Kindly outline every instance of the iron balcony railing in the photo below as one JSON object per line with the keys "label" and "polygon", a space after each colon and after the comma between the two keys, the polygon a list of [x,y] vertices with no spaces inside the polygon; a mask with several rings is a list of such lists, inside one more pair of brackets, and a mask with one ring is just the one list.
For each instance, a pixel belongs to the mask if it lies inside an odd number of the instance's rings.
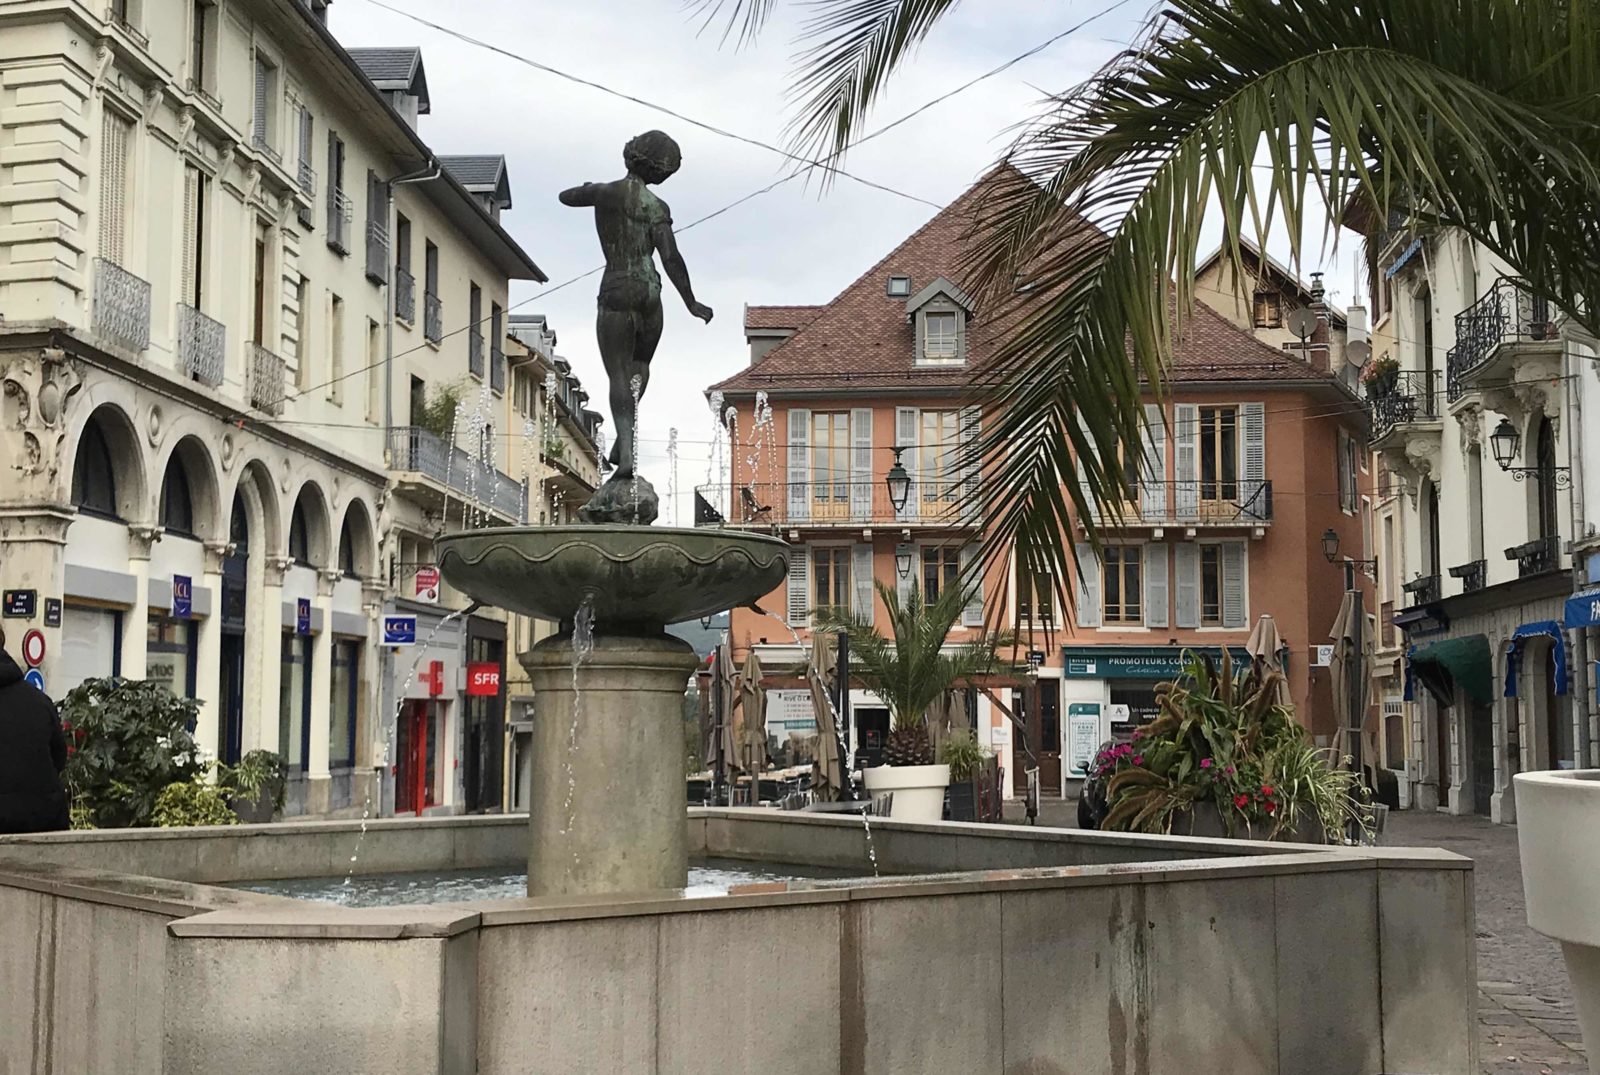
{"label": "iron balcony railing", "polygon": [[1272,482],[1268,480],[1229,479],[1225,480],[1137,481],[1130,491],[1130,499],[1114,509],[1091,508],[1090,518],[1096,523],[1127,527],[1180,525],[1222,527],[1267,525],[1273,520]]}
{"label": "iron balcony railing", "polygon": [[1441,580],[1438,574],[1420,576],[1402,585],[1402,589],[1412,596],[1412,607],[1417,607],[1438,602],[1441,596]]}
{"label": "iron balcony railing", "polygon": [[250,343],[249,348],[249,365],[248,390],[251,406],[273,416],[280,416],[283,412],[286,382],[286,364],[280,356],[258,343]]}
{"label": "iron balcony railing", "polygon": [[1371,422],[1371,436],[1374,441],[1382,438],[1399,426],[1438,420],[1443,414],[1444,404],[1439,371],[1402,371],[1392,384],[1369,388],[1366,402]]}
{"label": "iron balcony railing", "polygon": [[343,253],[349,253],[349,240],[350,226],[353,219],[353,201],[343,190],[331,186],[328,195],[328,215],[327,238],[328,245]]}
{"label": "iron balcony railing", "polygon": [[108,259],[96,258],[94,264],[94,282],[92,324],[96,333],[129,350],[142,353],[149,345],[151,314],[151,285]]}
{"label": "iron balcony railing", "polygon": [[178,354],[180,369],[191,379],[211,387],[219,387],[223,382],[226,370],[226,329],[224,325],[190,306],[181,303],[177,305],[178,325]]}
{"label": "iron balcony railing", "polygon": [[252,140],[253,147],[274,163],[281,165],[282,159],[281,152],[271,145],[265,132],[259,131],[254,133]]}
{"label": "iron balcony railing", "polygon": [[442,341],[443,336],[442,321],[442,305],[438,296],[430,291],[424,293],[424,331],[425,337],[428,341],[436,344]]}
{"label": "iron balcony railing", "polygon": [[1449,573],[1452,577],[1462,580],[1462,593],[1470,593],[1483,589],[1486,584],[1487,564],[1486,560],[1481,559],[1449,568]]}
{"label": "iron balcony railing", "polygon": [[497,341],[492,341],[490,345],[489,366],[491,389],[496,392],[503,393],[506,385],[506,361],[503,346]]}
{"label": "iron balcony railing", "polygon": [[1517,561],[1519,578],[1543,574],[1557,570],[1559,566],[1559,538],[1555,535],[1549,535],[1506,549],[1505,553],[1506,559]]}
{"label": "iron balcony railing", "polygon": [[468,360],[470,373],[481,378],[485,373],[484,360],[484,337],[479,333],[473,330],[468,337]]}
{"label": "iron balcony railing", "polygon": [[697,525],[763,528],[775,526],[844,527],[878,523],[939,527],[972,527],[981,521],[981,500],[976,496],[966,496],[967,483],[960,479],[913,482],[902,509],[896,510],[883,480],[859,481],[823,479],[792,483],[744,483],[730,487],[725,483],[698,486]]}
{"label": "iron balcony railing", "polygon": [[413,322],[415,318],[415,277],[407,270],[396,265],[394,272],[395,307],[393,312],[398,319],[408,322]]}
{"label": "iron balcony railing", "polygon": [[1526,282],[1518,278],[1500,277],[1482,297],[1456,316],[1456,343],[1447,353],[1448,395],[1452,403],[1467,389],[1469,381],[1494,355],[1501,346],[1509,343],[1552,340],[1557,337],[1548,300],[1534,293]]}
{"label": "iron balcony railing", "polygon": [[388,262],[388,232],[382,222],[369,219],[366,224],[366,274],[368,278],[380,283],[386,282]]}
{"label": "iron balcony railing", "polygon": [[525,486],[489,464],[476,459],[463,449],[446,443],[444,439],[424,428],[412,426],[390,428],[391,467],[397,471],[417,474],[429,479],[462,499],[478,503],[519,524],[527,522]]}
{"label": "iron balcony railing", "polygon": [[303,158],[298,162],[297,173],[297,179],[300,190],[309,198],[314,198],[317,190],[317,174],[316,170],[309,160]]}

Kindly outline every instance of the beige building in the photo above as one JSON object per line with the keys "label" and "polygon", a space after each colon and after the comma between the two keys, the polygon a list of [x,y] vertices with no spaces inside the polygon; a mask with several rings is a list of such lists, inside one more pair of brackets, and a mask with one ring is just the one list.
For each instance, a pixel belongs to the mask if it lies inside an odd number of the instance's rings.
{"label": "beige building", "polygon": [[[4,480],[0,482],[0,583],[35,598],[34,614],[5,621],[9,634],[41,629],[48,649],[40,670],[53,697],[93,675],[161,678],[201,703],[198,739],[223,760],[260,746],[282,752],[291,767],[291,811],[357,813],[376,802],[374,774],[395,765],[386,811],[488,807],[468,726],[493,726],[496,704],[464,695],[464,664],[505,654],[505,623],[475,616],[421,645],[455,597],[416,592],[417,567],[432,563],[431,536],[442,528],[526,519],[526,495],[482,432],[506,391],[503,321],[509,280],[544,277],[498,222],[510,188],[498,180],[485,190],[478,165],[434,158],[414,126],[431,108],[416,49],[344,51],[327,31],[323,0],[118,0],[107,7],[44,0],[0,3],[0,369]],[[414,408],[451,382],[468,405],[456,428],[432,428]],[[418,646],[383,647],[385,616],[417,615]]]}

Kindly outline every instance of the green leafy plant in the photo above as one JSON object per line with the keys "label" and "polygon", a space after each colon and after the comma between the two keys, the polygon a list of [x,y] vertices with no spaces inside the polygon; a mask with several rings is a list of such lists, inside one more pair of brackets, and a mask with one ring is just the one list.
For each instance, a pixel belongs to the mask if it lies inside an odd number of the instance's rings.
{"label": "green leafy plant", "polygon": [[952,782],[968,782],[977,774],[990,754],[978,742],[974,731],[964,729],[954,732],[940,744],[938,755],[940,763],[950,765]]}
{"label": "green leafy plant", "polygon": [[1392,356],[1386,355],[1371,363],[1362,376],[1362,382],[1369,397],[1377,397],[1386,395],[1394,391],[1397,385],[1400,372],[1399,361]]}
{"label": "green leafy plant", "polygon": [[199,715],[196,702],[177,697],[159,683],[108,678],[88,680],[67,694],[59,706],[69,748],[63,779],[73,799],[73,827],[127,827],[149,825],[160,793],[171,784],[189,782],[203,775],[206,767],[190,731]]}
{"label": "green leafy plant", "polygon": [[958,680],[999,670],[1002,663],[997,652],[1013,642],[1010,632],[981,631],[978,637],[947,652],[944,647],[950,632],[960,622],[972,586],[947,585],[932,604],[924,602],[919,588],[913,584],[903,604],[895,590],[879,582],[874,584],[887,612],[892,636],[884,637],[870,619],[832,608],[818,612],[816,629],[847,631],[851,643],[851,673],[865,682],[891,711],[891,729],[884,755],[887,765],[932,765],[935,756],[927,731],[926,712]]}
{"label": "green leafy plant", "polygon": [[237,824],[239,820],[232,809],[227,791],[218,785],[208,782],[202,776],[191,780],[170,784],[158,794],[151,817],[152,823],[158,827],[181,827]]}
{"label": "green leafy plant", "polygon": [[1160,712],[1156,720],[1135,732],[1133,742],[1102,749],[1093,762],[1095,774],[1106,780],[1107,812],[1101,828],[1166,834],[1203,804],[1214,804],[1226,833],[1261,833],[1268,838],[1339,840],[1351,826],[1368,827],[1367,792],[1355,774],[1338,766],[1335,753],[1313,746],[1290,706],[1278,700],[1282,674],[1253,661],[1236,669],[1225,650],[1219,669],[1208,659],[1189,653],[1181,679],[1157,687]]}
{"label": "green leafy plant", "polygon": [[467,385],[463,379],[435,385],[429,389],[422,406],[412,414],[413,424],[424,429],[445,441],[449,441],[455,430],[457,416],[461,409]]}
{"label": "green leafy plant", "polygon": [[260,801],[264,796],[272,802],[274,812],[281,811],[284,804],[287,780],[287,767],[283,759],[275,752],[264,749],[255,749],[244,754],[237,765],[217,764],[217,784],[225,793],[228,804]]}

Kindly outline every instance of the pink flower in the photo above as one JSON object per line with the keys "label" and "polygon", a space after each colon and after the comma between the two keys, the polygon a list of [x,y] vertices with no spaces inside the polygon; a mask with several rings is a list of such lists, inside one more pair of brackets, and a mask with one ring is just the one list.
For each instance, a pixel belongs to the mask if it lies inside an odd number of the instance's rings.
{"label": "pink flower", "polygon": [[1203,758],[1200,763],[1200,769],[1210,769],[1213,763],[1211,758]]}
{"label": "pink flower", "polygon": [[1248,796],[1243,794],[1238,794],[1234,796],[1233,802],[1236,808],[1242,809],[1248,805],[1250,800]]}
{"label": "pink flower", "polygon": [[1229,775],[1233,775],[1236,771],[1234,766],[1230,765],[1231,766],[1226,767],[1225,772]]}
{"label": "pink flower", "polygon": [[1135,755],[1132,760],[1134,765],[1143,765],[1144,760],[1142,755]]}

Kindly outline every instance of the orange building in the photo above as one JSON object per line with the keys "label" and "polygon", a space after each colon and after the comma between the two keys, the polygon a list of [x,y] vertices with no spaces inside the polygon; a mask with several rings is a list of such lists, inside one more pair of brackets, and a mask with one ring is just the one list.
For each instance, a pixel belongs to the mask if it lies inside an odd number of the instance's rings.
{"label": "orange building", "polygon": [[[999,609],[1027,638],[1021,649],[1038,665],[1038,686],[995,700],[979,693],[969,701],[981,739],[998,753],[1008,776],[1037,763],[1043,794],[1063,795],[1095,746],[1154,712],[1154,686],[1174,673],[1183,649],[1240,652],[1259,616],[1272,615],[1285,642],[1293,699],[1301,718],[1320,739],[1336,730],[1328,669],[1313,665],[1339,610],[1345,573],[1324,558],[1322,534],[1333,528],[1346,555],[1365,556],[1362,491],[1369,487],[1364,410],[1344,381],[1313,361],[1263,342],[1206,307],[1197,306],[1175,346],[1168,401],[1146,405],[1150,426],[1133,502],[1115,526],[1102,526],[1103,553],[1095,557],[1080,522],[1062,540],[1076,543],[1082,569],[1068,589],[1072,608],[1061,609],[1052,580],[1019,578],[1014,564],[993,567],[950,642],[959,644]],[[753,646],[769,668],[796,664],[818,606],[841,606],[887,619],[871,582],[932,593],[955,582],[976,551],[985,520],[965,493],[982,479],[957,462],[984,422],[968,392],[973,370],[987,359],[983,314],[960,286],[966,232],[979,183],[823,306],[750,306],[745,310],[751,365],[708,391],[736,414],[728,476],[700,493],[712,511],[705,522],[775,531],[795,546],[788,582],[752,610],[734,610],[729,635],[739,660]],[[854,746],[868,765],[887,725],[887,712],[866,692],[854,691]],[[903,509],[893,508],[884,477],[898,454],[914,481]],[[778,724],[804,722],[807,706],[779,695],[768,714]],[[1017,715],[1015,727],[996,700]]]}

